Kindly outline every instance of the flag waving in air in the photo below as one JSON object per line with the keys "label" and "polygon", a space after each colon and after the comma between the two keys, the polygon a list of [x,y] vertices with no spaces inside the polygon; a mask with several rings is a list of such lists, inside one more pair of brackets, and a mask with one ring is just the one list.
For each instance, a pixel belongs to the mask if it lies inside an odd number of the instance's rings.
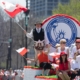
{"label": "flag waving in air", "polygon": [[29,53],[29,49],[24,48],[26,47],[21,47],[23,48],[18,48],[20,49],[16,50],[21,56],[24,56],[28,51]]}
{"label": "flag waving in air", "polygon": [[0,5],[11,18],[15,17],[16,15],[22,11],[26,12],[27,10],[28,12],[28,9],[18,4],[13,4],[9,2],[5,1],[0,1]]}

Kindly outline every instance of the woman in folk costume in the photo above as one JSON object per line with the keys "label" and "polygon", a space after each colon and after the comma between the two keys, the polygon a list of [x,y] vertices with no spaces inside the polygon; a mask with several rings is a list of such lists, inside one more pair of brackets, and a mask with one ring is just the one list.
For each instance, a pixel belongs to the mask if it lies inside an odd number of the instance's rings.
{"label": "woman in folk costume", "polygon": [[63,80],[70,80],[70,76],[69,78],[70,72],[70,64],[67,58],[67,54],[65,52],[61,52],[60,55],[60,56],[59,69],[58,68],[56,72],[60,79],[61,78]]}
{"label": "woman in folk costume", "polygon": [[[38,52],[41,48],[42,47],[44,47],[44,37],[45,37],[44,33],[44,29],[42,27],[42,23],[40,22],[36,22],[35,24],[35,28],[30,31],[32,32],[29,33],[25,31],[24,31],[27,37],[29,38],[33,38],[34,42],[35,54],[35,59],[36,57]],[[39,47],[38,43],[41,41],[43,45],[39,45],[41,46]]]}
{"label": "woman in folk costume", "polygon": [[49,69],[50,70],[52,66],[51,65],[49,62],[48,55],[50,49],[50,45],[48,45],[47,48],[48,48],[47,51],[44,51],[44,48],[41,50],[40,51],[37,55],[38,56],[34,59],[26,58],[26,60],[35,61],[33,62],[38,61],[39,61],[39,67],[43,69],[42,71],[42,75],[45,75],[45,71],[47,70],[46,75],[50,74],[49,73]]}

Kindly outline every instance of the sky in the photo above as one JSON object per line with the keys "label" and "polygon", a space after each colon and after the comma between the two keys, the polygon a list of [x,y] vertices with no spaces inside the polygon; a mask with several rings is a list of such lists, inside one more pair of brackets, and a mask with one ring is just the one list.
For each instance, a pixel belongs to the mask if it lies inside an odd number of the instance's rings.
{"label": "sky", "polygon": [[21,4],[22,6],[26,6],[26,2],[25,1],[27,0],[5,0],[3,1],[8,1],[13,3],[16,4]]}

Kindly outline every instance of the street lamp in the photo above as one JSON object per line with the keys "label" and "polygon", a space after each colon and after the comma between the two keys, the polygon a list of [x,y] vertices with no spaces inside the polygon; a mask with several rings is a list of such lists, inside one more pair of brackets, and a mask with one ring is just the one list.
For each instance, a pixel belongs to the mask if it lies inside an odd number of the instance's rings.
{"label": "street lamp", "polygon": [[12,61],[11,55],[12,45],[12,19],[10,17],[10,39],[8,41],[9,45],[8,46],[8,52],[7,59],[7,63],[6,67],[7,69],[11,68],[11,62],[12,64],[11,60]]}
{"label": "street lamp", "polygon": [[6,67],[6,69],[9,69],[10,67],[10,60],[9,62],[10,58],[9,56],[10,50],[10,45],[8,45],[8,51],[7,60],[6,64],[7,62]]}
{"label": "street lamp", "polygon": [[11,67],[11,47],[12,39],[7,40],[9,41],[2,41],[4,40],[0,41],[1,46],[0,44],[1,47],[2,45],[3,44],[8,44],[8,51],[6,64],[6,69],[12,68]]}
{"label": "street lamp", "polygon": [[[28,19],[28,15],[30,11],[31,10],[27,9],[29,10],[25,12],[25,26],[26,26],[25,30],[27,31],[28,21],[29,17]],[[25,46],[27,49],[27,37],[25,35]],[[28,1],[30,0],[26,0],[26,8],[29,8],[28,6]],[[27,64],[27,62],[24,58],[24,62],[26,66]],[[27,52],[25,56],[27,59]]]}

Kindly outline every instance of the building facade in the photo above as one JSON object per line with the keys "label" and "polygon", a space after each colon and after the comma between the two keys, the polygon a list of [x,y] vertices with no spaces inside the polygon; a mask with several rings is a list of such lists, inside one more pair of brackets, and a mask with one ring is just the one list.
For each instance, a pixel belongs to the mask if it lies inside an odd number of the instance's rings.
{"label": "building facade", "polygon": [[70,1],[68,0],[30,0],[30,10],[32,14],[33,12],[34,16],[42,17],[46,17],[52,15],[52,10],[56,8],[59,2],[64,3],[66,3]]}

